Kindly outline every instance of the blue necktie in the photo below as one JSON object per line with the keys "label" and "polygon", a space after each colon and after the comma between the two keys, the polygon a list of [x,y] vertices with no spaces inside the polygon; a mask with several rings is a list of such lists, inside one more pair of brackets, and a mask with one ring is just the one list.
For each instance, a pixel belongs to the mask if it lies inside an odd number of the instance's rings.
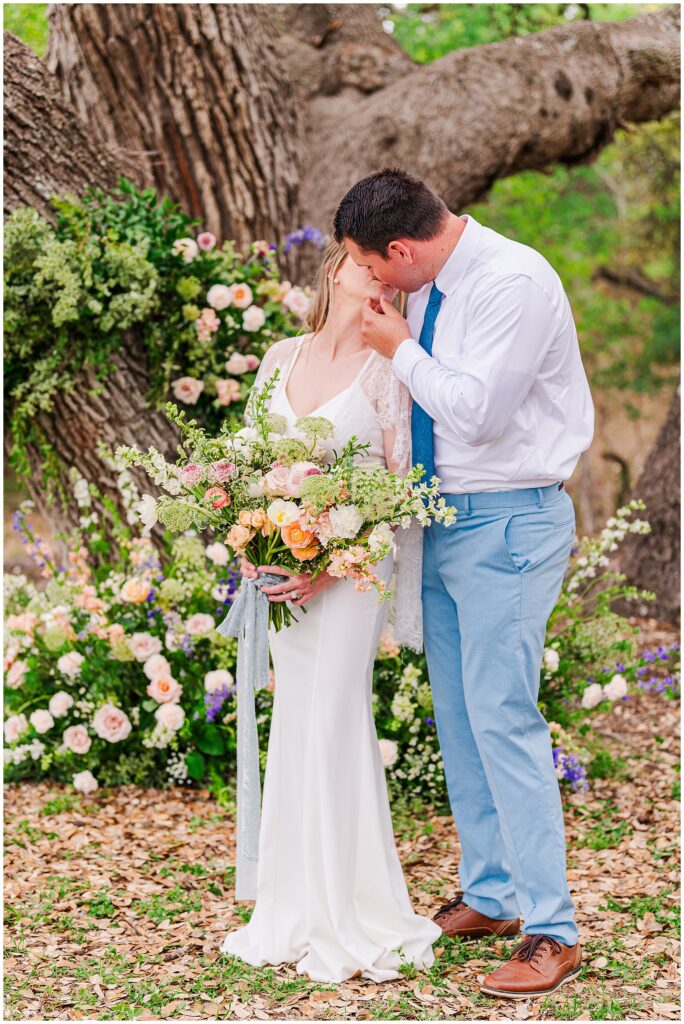
{"label": "blue necktie", "polygon": [[[412,438],[412,461],[414,465],[419,463],[423,465],[425,472],[422,482],[428,482],[435,473],[433,442],[433,420],[425,410],[413,399],[412,411],[411,432]],[[434,282],[429,297],[419,338],[419,344],[428,354],[432,355],[433,340],[436,321],[444,295]]]}

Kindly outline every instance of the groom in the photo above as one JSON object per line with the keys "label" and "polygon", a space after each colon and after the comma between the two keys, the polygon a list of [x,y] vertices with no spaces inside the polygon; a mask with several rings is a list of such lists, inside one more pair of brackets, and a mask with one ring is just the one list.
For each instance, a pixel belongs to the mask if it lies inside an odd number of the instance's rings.
{"label": "groom", "polygon": [[425,646],[449,797],[462,848],[459,870],[462,891],[434,917],[448,936],[515,935],[524,922],[524,937],[507,962],[488,975],[483,993],[516,999],[548,994],[579,973],[581,953],[566,876],[564,821],[548,726],[537,706],[546,623],[559,594],[575,533],[574,509],[564,484],[593,438],[593,406],[569,304],[558,275],[541,254],[478,223],[471,215],[455,216],[424,182],[399,169],[384,169],[357,182],[341,201],[334,220],[335,239],[344,241],[353,260],[384,283],[409,292],[406,320],[386,301],[364,310],[364,342],[391,360],[396,374],[412,392],[413,461],[441,479],[441,492],[458,513],[454,526],[432,524],[424,533],[423,592]]}

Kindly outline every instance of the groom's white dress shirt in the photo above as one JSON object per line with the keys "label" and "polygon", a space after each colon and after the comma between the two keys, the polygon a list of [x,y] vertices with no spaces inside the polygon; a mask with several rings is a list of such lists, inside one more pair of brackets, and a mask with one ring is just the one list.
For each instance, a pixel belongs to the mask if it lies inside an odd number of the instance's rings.
{"label": "groom's white dress shirt", "polygon": [[435,282],[444,295],[435,326],[432,357],[414,340],[419,337],[432,281],[408,297],[407,318],[412,337],[402,341],[393,358],[394,371],[433,420],[435,468],[444,493],[464,493],[544,486],[571,477],[582,452],[590,446],[594,428],[594,408],[581,357],[571,309],[558,274],[539,252],[478,223],[471,215],[464,215],[466,226]]}

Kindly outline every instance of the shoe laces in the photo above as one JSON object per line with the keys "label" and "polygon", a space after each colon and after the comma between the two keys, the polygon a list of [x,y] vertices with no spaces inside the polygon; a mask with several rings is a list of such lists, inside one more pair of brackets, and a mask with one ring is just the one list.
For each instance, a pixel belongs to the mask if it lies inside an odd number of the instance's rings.
{"label": "shoe laces", "polygon": [[456,897],[445,904],[439,909],[438,914],[446,913],[463,905],[464,909],[466,905],[463,902],[463,893],[459,893]]}
{"label": "shoe laces", "polygon": [[562,946],[556,939],[551,936],[539,934],[528,937],[513,950],[511,956],[523,961],[537,962],[539,955],[543,952],[542,948],[545,943],[549,945],[552,952],[560,954],[562,951]]}

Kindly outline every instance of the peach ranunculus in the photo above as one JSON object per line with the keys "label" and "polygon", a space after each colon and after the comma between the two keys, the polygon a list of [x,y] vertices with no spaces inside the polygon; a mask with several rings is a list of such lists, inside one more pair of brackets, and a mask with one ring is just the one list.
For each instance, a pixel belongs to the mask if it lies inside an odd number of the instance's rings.
{"label": "peach ranunculus", "polygon": [[253,296],[250,288],[247,284],[241,283],[237,283],[232,286],[232,305],[241,309],[246,309],[251,305]]}
{"label": "peach ranunculus", "polygon": [[281,527],[281,535],[284,543],[289,549],[302,548],[307,548],[313,545],[318,546],[314,532],[304,530],[297,522],[292,524]]}
{"label": "peach ranunculus", "polygon": [[146,691],[148,695],[159,703],[175,703],[179,701],[182,694],[182,687],[180,683],[172,677],[167,675],[156,675],[148,685]]}
{"label": "peach ranunculus", "polygon": [[186,404],[195,404],[204,388],[204,382],[189,376],[185,376],[172,381],[172,388],[174,396],[177,400],[181,401]]}
{"label": "peach ranunculus", "polygon": [[224,507],[229,504],[230,500],[229,496],[225,490],[218,486],[214,486],[207,489],[204,494],[204,499],[210,502],[213,509],[219,509]]}
{"label": "peach ranunculus", "polygon": [[6,627],[8,631],[16,631],[28,634],[32,634],[37,621],[37,616],[33,613],[25,611],[19,614],[9,615],[6,620]]}
{"label": "peach ranunculus", "polygon": [[144,602],[147,598],[150,592],[151,587],[149,581],[139,577],[129,577],[126,581],[121,589],[121,599],[129,603],[139,604]]}
{"label": "peach ranunculus", "polygon": [[321,475],[321,471],[319,467],[310,462],[303,461],[295,463],[290,467],[287,486],[287,494],[291,497],[298,498],[301,484],[304,478],[313,475]]}
{"label": "peach ranunculus", "polygon": [[319,545],[317,543],[307,547],[291,548],[292,555],[299,561],[306,561],[315,557],[320,549]]}
{"label": "peach ranunculus", "polygon": [[79,724],[68,727],[63,734],[63,742],[66,747],[73,752],[79,754],[87,753],[92,744],[92,740],[85,727]]}
{"label": "peach ranunculus", "polygon": [[252,530],[245,526],[236,523],[228,532],[225,539],[227,544],[236,551],[241,551],[245,549],[250,542],[254,535]]}
{"label": "peach ranunculus", "polygon": [[106,703],[100,707],[93,717],[92,725],[99,737],[110,742],[117,742],[127,738],[132,728],[131,723],[125,712],[110,703]]}

